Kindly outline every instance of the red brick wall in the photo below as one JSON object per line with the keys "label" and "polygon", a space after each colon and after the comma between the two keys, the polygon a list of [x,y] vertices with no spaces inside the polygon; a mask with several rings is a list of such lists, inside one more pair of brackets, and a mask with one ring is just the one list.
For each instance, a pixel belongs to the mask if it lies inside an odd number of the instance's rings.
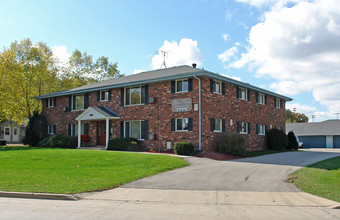
{"label": "red brick wall", "polygon": [[[113,89],[111,95],[111,101],[97,102],[97,93],[92,91],[89,95],[89,106],[105,106],[120,114],[122,121],[137,120],[148,120],[149,129],[148,132],[157,135],[156,140],[145,140],[144,143],[146,147],[158,149],[160,147],[162,151],[166,150],[166,142],[170,141],[174,143],[181,141],[188,141],[192,143],[198,148],[199,126],[198,111],[194,111],[194,106],[190,112],[172,112],[171,103],[172,99],[185,98],[191,97],[193,105],[198,103],[198,81],[193,78],[193,91],[181,93],[171,94],[171,81],[153,84],[149,84],[149,97],[156,97],[157,101],[153,104],[130,106],[121,106],[120,101],[120,89]],[[270,96],[267,97],[267,105],[260,105],[256,104],[255,91],[251,91],[251,97],[250,101],[240,100],[236,98],[236,87],[226,83],[226,95],[210,93],[210,79],[206,78],[202,78],[202,151],[214,151],[212,144],[213,141],[219,133],[210,131],[210,118],[224,119],[226,122],[226,132],[236,132],[236,127],[237,121],[243,121],[251,124],[251,135],[247,134],[243,135],[246,139],[249,145],[249,150],[256,150],[266,148],[266,143],[265,136],[256,135],[256,124],[264,124],[268,126],[280,126],[284,128],[284,109],[274,109],[274,98]],[[57,98],[56,103],[56,107],[50,108],[46,108],[45,100],[43,100],[43,112],[46,116],[49,124],[55,124],[57,133],[68,133],[68,124],[77,124],[75,118],[80,115],[83,111],[71,111],[63,112],[62,108],[69,105],[69,96],[62,96]],[[171,118],[185,118],[188,117],[193,118],[193,131],[181,132],[171,131],[171,126],[170,122]],[[90,145],[97,145],[97,121],[91,121],[89,129]],[[113,130],[111,137],[120,137],[120,120],[111,120],[110,124]],[[233,118],[233,125],[230,127],[230,118]]]}

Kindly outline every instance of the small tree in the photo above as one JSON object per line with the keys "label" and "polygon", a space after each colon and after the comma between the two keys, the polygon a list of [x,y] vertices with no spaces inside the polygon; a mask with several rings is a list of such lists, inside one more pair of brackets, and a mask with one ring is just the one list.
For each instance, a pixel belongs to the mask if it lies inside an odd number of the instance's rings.
{"label": "small tree", "polygon": [[48,136],[47,131],[47,121],[45,117],[37,112],[34,112],[32,116],[29,120],[28,124],[26,128],[24,141],[22,142],[26,145],[33,146],[37,146],[38,142],[42,140]]}
{"label": "small tree", "polygon": [[290,150],[298,150],[298,145],[296,137],[293,131],[290,131],[287,136],[288,138],[288,144],[287,149]]}
{"label": "small tree", "polygon": [[269,149],[275,150],[279,150],[281,151],[286,149],[288,145],[288,139],[285,133],[281,130],[274,128],[275,129],[271,129],[267,134],[268,145]]}

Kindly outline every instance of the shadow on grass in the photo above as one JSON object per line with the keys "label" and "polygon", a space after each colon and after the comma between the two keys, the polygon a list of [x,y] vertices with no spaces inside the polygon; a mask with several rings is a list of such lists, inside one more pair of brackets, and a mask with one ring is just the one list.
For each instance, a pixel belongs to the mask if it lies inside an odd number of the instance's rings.
{"label": "shadow on grass", "polygon": [[11,151],[24,150],[28,150],[43,149],[48,149],[46,148],[33,147],[25,146],[0,146],[0,151]]}
{"label": "shadow on grass", "polygon": [[309,165],[306,167],[322,169],[329,171],[332,170],[336,170],[340,169],[340,156],[334,158],[332,158],[319,162]]}

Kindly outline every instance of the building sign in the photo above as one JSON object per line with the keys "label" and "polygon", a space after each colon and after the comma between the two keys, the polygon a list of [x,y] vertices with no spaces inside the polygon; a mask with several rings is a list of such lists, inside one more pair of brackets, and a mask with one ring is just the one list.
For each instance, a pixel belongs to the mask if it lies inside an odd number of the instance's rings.
{"label": "building sign", "polygon": [[176,99],[172,100],[172,111],[175,112],[182,112],[191,111],[192,109],[192,99],[190,98],[184,98],[180,99]]}

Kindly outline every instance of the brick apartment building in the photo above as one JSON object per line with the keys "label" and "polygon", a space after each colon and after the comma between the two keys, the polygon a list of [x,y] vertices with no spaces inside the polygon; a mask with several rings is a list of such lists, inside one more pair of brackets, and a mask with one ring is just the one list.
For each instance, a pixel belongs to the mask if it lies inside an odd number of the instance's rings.
{"label": "brick apartment building", "polygon": [[217,135],[228,132],[237,132],[243,135],[246,139],[250,150],[259,150],[266,147],[266,140],[265,131],[271,128],[285,129],[285,102],[293,99],[227,77],[198,68],[187,66],[174,67],[145,72],[54,93],[43,95],[36,98],[43,102],[42,112],[48,120],[48,134],[63,133],[78,137],[78,146],[81,147],[81,139],[79,134],[89,134],[89,145],[100,145],[107,146],[108,139],[118,137],[134,137],[142,140],[146,147],[158,149],[164,151],[171,149],[173,144],[180,141],[189,141],[198,149],[202,151],[214,151],[213,142]]}

